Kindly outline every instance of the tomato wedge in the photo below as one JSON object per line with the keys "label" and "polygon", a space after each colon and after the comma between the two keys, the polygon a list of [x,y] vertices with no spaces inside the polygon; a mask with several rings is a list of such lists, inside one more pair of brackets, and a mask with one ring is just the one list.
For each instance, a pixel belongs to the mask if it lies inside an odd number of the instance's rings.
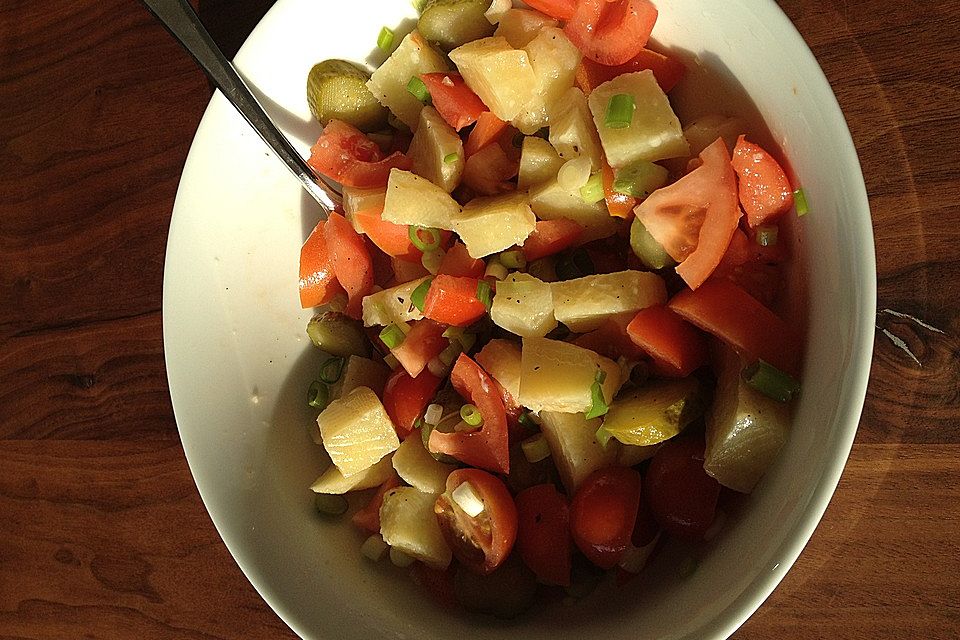
{"label": "tomato wedge", "polygon": [[483,277],[485,272],[486,266],[483,260],[472,258],[469,254],[467,249],[464,243],[457,241],[446,251],[438,269],[438,274],[460,277],[479,279]]}
{"label": "tomato wedge", "polygon": [[371,256],[363,239],[343,216],[333,211],[328,217],[324,230],[324,236],[330,252],[332,265],[338,281],[347,293],[348,299],[346,313],[356,319],[361,318],[362,312],[361,307],[362,299],[371,292],[374,282],[374,270]]}
{"label": "tomato wedge", "polygon": [[351,520],[353,524],[359,528],[372,534],[378,534],[380,531],[380,519],[379,512],[383,502],[384,497],[390,489],[400,486],[401,480],[397,474],[393,473],[378,489],[368,504],[363,507],[354,514]]}
{"label": "tomato wedge", "polygon": [[766,151],[756,144],[749,142],[741,135],[734,150],[732,160],[733,166],[739,178],[739,198],[747,217],[747,221],[750,227],[755,227],[780,216],[790,209],[794,202],[793,190],[785,172],[777,161]]}
{"label": "tomato wedge", "polygon": [[694,325],[729,344],[748,361],[762,359],[782,370],[794,375],[798,374],[801,356],[800,342],[793,329],[766,307],[733,282],[720,278],[713,278],[695,291],[684,290],[668,302],[669,308]]}
{"label": "tomato wedge", "polygon": [[477,95],[468,87],[460,74],[454,73],[428,73],[419,76],[428,89],[433,105],[444,120],[457,131],[477,121],[481,114],[488,111],[487,107]]}
{"label": "tomato wedge", "polygon": [[468,326],[486,314],[488,308],[477,298],[479,279],[452,276],[440,274],[433,279],[425,299],[423,312],[425,317],[449,325],[461,327]]}
{"label": "tomato wedge", "polygon": [[505,407],[494,380],[474,361],[465,354],[461,354],[452,371],[450,379],[455,389],[477,407],[483,419],[483,424],[478,431],[446,433],[435,430],[430,434],[429,447],[431,451],[450,455],[467,464],[501,474],[509,474],[509,443]]}
{"label": "tomato wedge", "polygon": [[685,437],[671,439],[659,449],[651,461],[645,477],[645,489],[650,508],[657,523],[667,532],[675,536],[688,539],[701,539],[713,521],[721,485],[704,471],[704,443],[701,437]]}
{"label": "tomato wedge", "polygon": [[601,64],[613,66],[626,63],[639,54],[647,44],[658,15],[657,8],[648,0],[579,0],[574,13],[563,29],[573,44],[589,59]]}
{"label": "tomato wedge", "polygon": [[391,373],[386,382],[383,395],[383,405],[395,428],[400,438],[404,439],[413,431],[416,420],[420,417],[435,395],[443,380],[427,370],[421,371],[416,377],[412,377],[403,367],[399,367]]}
{"label": "tomato wedge", "polygon": [[574,15],[576,8],[576,0],[526,0],[525,3],[532,8],[551,17],[561,20],[568,20]]}
{"label": "tomato wedge", "polygon": [[386,254],[408,262],[419,263],[422,259],[422,252],[411,242],[407,225],[399,225],[382,219],[382,209],[371,209],[354,213],[353,217],[358,227],[371,241],[375,245]]}
{"label": "tomato wedge", "polygon": [[449,343],[448,339],[442,336],[446,326],[425,318],[414,323],[401,344],[390,351],[412,378],[418,377],[432,359],[438,356]]}
{"label": "tomato wedge", "polygon": [[604,192],[605,201],[609,214],[613,216],[626,219],[634,217],[633,211],[636,204],[636,199],[631,196],[616,192],[613,188],[615,177],[614,171],[604,159],[602,164],[601,175]]}
{"label": "tomato wedge", "polygon": [[409,158],[400,152],[396,152],[385,158],[379,146],[357,129],[343,121],[331,120],[325,127],[317,141],[311,149],[308,165],[317,172],[347,186],[363,188],[382,187],[386,186],[390,170],[394,168],[409,170],[412,164]]}
{"label": "tomato wedge", "polygon": [[470,132],[464,147],[464,153],[468,157],[472,155],[484,147],[496,141],[504,131],[508,125],[505,121],[501,120],[491,112],[485,111],[480,114],[474,127]]}
{"label": "tomato wedge", "polygon": [[584,228],[574,221],[564,218],[560,218],[553,220],[545,220],[537,221],[533,232],[526,239],[521,248],[525,258],[529,262],[557,253],[571,246],[582,236]]}
{"label": "tomato wedge", "polygon": [[[501,480],[487,472],[477,469],[459,469],[451,473],[446,479],[446,491],[438,497],[434,508],[441,530],[455,557],[470,570],[481,575],[487,575],[497,568],[509,555],[517,539],[518,516],[515,504],[506,486]],[[463,484],[468,484],[473,497],[482,503],[482,511],[471,517],[456,498],[456,490]]]}
{"label": "tomato wedge", "polygon": [[585,479],[574,495],[571,505],[570,519],[573,538],[578,547],[591,562],[604,569],[609,569],[617,565],[629,545],[636,520],[640,502],[641,476],[635,469],[623,467],[607,467],[596,471]]}
{"label": "tomato wedge", "polygon": [[682,378],[689,375],[707,361],[707,343],[703,335],[694,327],[666,306],[656,305],[640,310],[627,327],[627,332],[634,343],[642,349],[653,359],[655,371],[662,376]]}
{"label": "tomato wedge", "polygon": [[712,274],[725,254],[737,225],[740,214],[737,202],[736,181],[727,147],[719,137],[700,154],[702,165],[673,184],[655,191],[635,209],[635,213],[650,233],[679,264],[676,270],[692,290],[696,289]]}
{"label": "tomato wedge", "polygon": [[517,545],[521,558],[542,583],[550,585],[569,586],[571,575],[571,552],[572,548],[569,517],[569,506],[566,497],[558,491],[554,484],[541,484],[526,489],[517,494],[516,501],[518,516],[518,532]]}
{"label": "tomato wedge", "polygon": [[299,268],[299,292],[302,308],[307,308],[329,303],[337,295],[344,292],[336,278],[332,262],[331,254],[328,250],[324,232],[325,221],[321,220],[311,233],[301,248]]}
{"label": "tomato wedge", "polygon": [[671,91],[682,79],[686,72],[686,67],[678,60],[644,47],[635,57],[623,64],[614,66],[610,66],[599,64],[589,59],[583,59],[576,71],[576,82],[583,92],[588,94],[598,86],[623,74],[648,70],[652,71],[658,84],[665,93]]}

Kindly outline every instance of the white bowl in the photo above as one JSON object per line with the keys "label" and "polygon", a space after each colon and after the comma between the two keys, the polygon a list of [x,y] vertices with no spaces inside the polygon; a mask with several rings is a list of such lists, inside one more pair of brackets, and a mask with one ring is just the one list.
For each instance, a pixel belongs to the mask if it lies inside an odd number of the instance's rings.
{"label": "white bowl", "polygon": [[[821,517],[840,477],[860,416],[869,370],[875,306],[875,260],[867,199],[855,149],[834,96],[817,63],[790,22],[771,0],[727,0],[720,9],[702,0],[657,0],[661,16],[654,34],[661,43],[691,51],[754,102],[806,190],[813,211],[803,221],[810,290],[809,333],[804,386],[789,442],[742,512],[712,543],[692,577],[678,578],[676,552],[662,553],[643,577],[621,589],[606,586],[574,606],[547,608],[509,624],[440,611],[388,563],[373,565],[359,555],[360,536],[346,523],[325,524],[316,519],[308,486],[324,464],[320,449],[308,440],[305,392],[319,362],[303,331],[311,312],[299,310],[296,287],[299,247],[320,214],[295,181],[219,94],[211,100],[187,160],[174,210],[166,257],[164,291],[164,342],[171,395],[185,451],[202,498],[221,536],[243,571],[273,609],[302,637],[344,640],[382,638],[490,638],[719,639],[728,637],[766,598],[796,559]],[[268,99],[266,106],[305,154],[320,129],[311,122],[303,94],[306,75],[313,62],[330,57],[365,60],[381,27],[415,16],[408,2],[280,0],[255,30],[236,59],[239,67]]]}

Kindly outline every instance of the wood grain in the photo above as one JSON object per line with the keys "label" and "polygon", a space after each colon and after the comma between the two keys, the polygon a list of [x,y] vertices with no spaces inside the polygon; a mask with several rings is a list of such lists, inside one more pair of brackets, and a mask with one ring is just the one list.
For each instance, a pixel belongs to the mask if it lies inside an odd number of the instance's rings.
{"label": "wood grain", "polygon": [[[90,2],[6,0],[0,12],[0,638],[290,638],[294,636],[261,600],[232,561],[204,511],[183,458],[166,388],[160,316],[163,255],[172,201],[187,149],[210,92],[206,80],[134,0]],[[778,0],[816,54],[837,94],[861,157],[873,213],[879,272],[878,331],[867,403],[858,437],[834,500],[807,548],[771,599],[735,634],[735,639],[956,639],[960,625],[960,332],[960,58],[960,3],[955,0]],[[200,9],[216,37],[228,50],[237,47],[270,0],[202,0]]]}

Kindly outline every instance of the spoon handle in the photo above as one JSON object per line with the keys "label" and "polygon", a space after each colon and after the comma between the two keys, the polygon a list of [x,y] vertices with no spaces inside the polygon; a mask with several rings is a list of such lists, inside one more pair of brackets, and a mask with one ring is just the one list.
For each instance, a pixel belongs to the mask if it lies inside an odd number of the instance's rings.
{"label": "spoon handle", "polygon": [[320,180],[265,112],[248,87],[205,29],[196,14],[186,0],[140,0],[180,43],[206,73],[210,79],[294,174],[327,213],[332,212],[341,201],[340,195]]}

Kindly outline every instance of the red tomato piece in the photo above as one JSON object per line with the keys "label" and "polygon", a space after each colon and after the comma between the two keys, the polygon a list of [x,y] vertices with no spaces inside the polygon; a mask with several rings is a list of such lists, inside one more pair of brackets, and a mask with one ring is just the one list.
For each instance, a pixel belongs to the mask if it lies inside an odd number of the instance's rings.
{"label": "red tomato piece", "polygon": [[658,84],[665,93],[673,89],[685,75],[686,68],[679,60],[667,56],[661,53],[644,48],[635,57],[623,64],[614,66],[610,66],[599,64],[589,59],[583,59],[576,71],[576,83],[587,94],[598,86],[623,74],[648,70],[652,71]]}
{"label": "red tomato piece", "polygon": [[648,0],[579,0],[574,14],[563,29],[573,44],[589,59],[604,65],[620,65],[628,62],[643,50],[648,41],[658,15],[656,7]]}
{"label": "red tomato piece", "polygon": [[795,376],[798,372],[801,357],[800,342],[793,329],[766,307],[733,282],[719,277],[708,281],[696,291],[684,290],[668,302],[669,308],[694,325],[729,344],[749,362],[760,358]]}
{"label": "red tomato piece", "polygon": [[321,220],[311,233],[301,249],[299,268],[299,292],[302,308],[308,308],[328,303],[337,295],[344,292],[337,280],[334,271],[331,255],[328,250],[324,232],[325,221]]}
{"label": "red tomato piece", "polygon": [[348,295],[347,314],[358,320],[362,315],[361,308],[362,298],[371,292],[374,282],[374,270],[371,256],[363,239],[343,216],[333,211],[328,217],[324,230],[324,236],[331,255],[331,259],[337,279]]}
{"label": "red tomato piece", "polygon": [[466,158],[462,179],[462,183],[479,195],[496,195],[514,190],[516,186],[507,181],[517,175],[519,168],[519,160],[510,159],[499,144],[488,144],[478,151]]}
{"label": "red tomato piece", "polygon": [[435,430],[430,434],[429,445],[430,451],[448,454],[467,464],[502,474],[509,474],[509,442],[504,403],[494,380],[475,362],[465,354],[461,353],[451,373],[451,382],[456,390],[478,408],[483,420],[481,428],[477,431],[445,433]]}
{"label": "red tomato piece", "polygon": [[382,219],[382,210],[372,209],[352,214],[357,225],[377,247],[387,255],[409,262],[419,263],[422,259],[422,253],[410,240],[407,225],[399,225]]}
{"label": "red tomato piece", "polygon": [[397,367],[388,378],[384,388],[383,399],[383,405],[392,422],[400,438],[404,439],[413,431],[415,422],[423,413],[434,397],[443,380],[435,376],[427,370],[423,370],[415,377],[411,377],[403,367]]}
{"label": "red tomato piece", "polygon": [[[518,517],[515,503],[503,481],[487,472],[477,469],[460,469],[454,471],[447,477],[445,493],[439,496],[435,504],[435,512],[443,534],[455,556],[465,567],[481,575],[488,575],[499,566],[509,555],[517,539]],[[453,492],[463,483],[468,483],[483,504],[483,510],[475,516],[471,516],[462,509],[452,497]]]}
{"label": "red tomato piece", "polygon": [[637,345],[628,334],[627,327],[630,320],[612,317],[605,321],[595,330],[584,334],[573,340],[573,344],[589,349],[601,355],[615,360],[621,356],[636,360],[646,357],[646,352]]}
{"label": "red tomato piece", "polygon": [[737,202],[736,181],[726,146],[722,139],[718,139],[700,154],[702,165],[673,184],[655,191],[635,209],[636,214],[650,233],[679,264],[676,270],[692,290],[698,288],[716,268],[725,254],[737,225],[740,214]]}
{"label": "red tomato piece", "polygon": [[379,512],[383,502],[384,497],[390,489],[400,486],[401,481],[398,475],[394,472],[378,489],[368,504],[356,512],[351,519],[352,523],[359,528],[372,534],[378,534],[380,531],[380,517]]}
{"label": "red tomato piece", "polygon": [[424,317],[449,325],[461,327],[468,326],[486,314],[488,308],[477,298],[478,279],[452,276],[441,274],[435,277],[431,284],[424,303]]}
{"label": "red tomato piece", "polygon": [[673,438],[660,448],[651,461],[645,477],[645,489],[653,516],[663,530],[677,537],[688,539],[701,539],[713,521],[721,485],[704,471],[704,441],[698,437]]}
{"label": "red tomato piece", "polygon": [[636,199],[630,196],[616,192],[613,188],[615,173],[604,158],[601,172],[605,201],[609,214],[616,217],[627,219],[633,217],[633,211],[636,204]]}
{"label": "red tomato piece", "polygon": [[483,260],[473,258],[470,256],[464,243],[457,241],[451,248],[447,250],[442,260],[438,269],[438,274],[460,277],[479,279],[483,277],[485,272],[486,266]]}
{"label": "red tomato piece", "polygon": [[632,468],[608,467],[596,471],[586,478],[576,492],[572,501],[570,515],[573,539],[578,547],[591,562],[604,569],[609,569],[617,565],[629,545],[639,509],[641,482],[640,474]]}
{"label": "red tomato piece", "polygon": [[315,171],[347,186],[363,188],[386,187],[390,170],[394,168],[409,170],[412,164],[409,158],[402,153],[396,152],[385,158],[380,148],[360,131],[347,123],[332,119],[325,127],[318,140],[312,148],[308,164]]}
{"label": "red tomato piece", "polygon": [[656,305],[640,310],[628,325],[627,332],[632,341],[642,349],[652,358],[656,372],[662,376],[682,378],[689,375],[707,361],[707,343],[703,335],[695,328],[666,306]]}
{"label": "red tomato piece", "polygon": [[568,502],[566,497],[558,491],[553,484],[540,484],[521,491],[516,497],[518,516],[518,532],[517,545],[521,558],[542,583],[550,585],[569,586],[571,573],[571,539]]}
{"label": "red tomato piece", "polygon": [[464,147],[465,156],[469,157],[491,143],[495,142],[504,131],[508,125],[505,121],[501,120],[491,112],[485,111],[480,114],[474,127],[470,132]]}
{"label": "red tomato piece", "polygon": [[582,235],[584,230],[582,226],[571,220],[563,218],[552,220],[542,220],[536,222],[535,230],[526,239],[521,248],[526,259],[529,262],[557,253],[573,245]]}
{"label": "red tomato piece", "polygon": [[574,15],[576,8],[576,0],[528,0],[524,3],[532,8],[558,20],[568,20]]}
{"label": "red tomato piece", "polygon": [[432,359],[438,356],[449,343],[448,339],[442,336],[446,326],[425,318],[415,322],[402,343],[391,351],[409,375],[414,378],[418,377]]}
{"label": "red tomato piece", "polygon": [[444,120],[457,131],[477,121],[481,114],[488,111],[487,107],[482,101],[466,84],[461,75],[454,73],[428,73],[419,76],[426,86],[430,94],[433,105]]}
{"label": "red tomato piece", "polygon": [[784,170],[772,156],[758,145],[749,142],[741,134],[733,153],[732,164],[739,178],[739,196],[740,202],[747,216],[747,221],[750,227],[755,227],[780,216],[789,210],[794,204],[793,190]]}

